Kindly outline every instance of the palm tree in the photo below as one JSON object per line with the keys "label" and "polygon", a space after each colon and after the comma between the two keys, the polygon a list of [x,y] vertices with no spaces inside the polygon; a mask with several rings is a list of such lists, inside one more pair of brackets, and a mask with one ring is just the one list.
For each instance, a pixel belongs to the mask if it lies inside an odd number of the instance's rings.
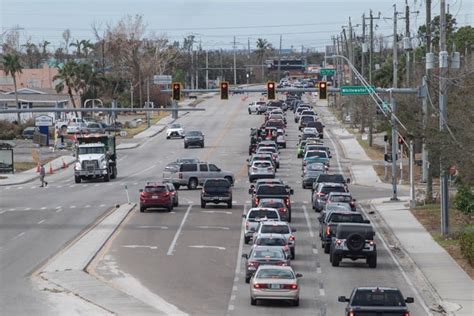
{"label": "palm tree", "polygon": [[78,40],[76,40],[76,41],[70,44],[69,45],[69,46],[73,46],[76,47],[76,57],[80,57],[81,55],[81,51],[82,41]]}
{"label": "palm tree", "polygon": [[76,91],[77,87],[76,85],[77,81],[77,70],[78,64],[74,61],[69,61],[61,68],[60,68],[57,75],[53,77],[53,81],[60,80],[60,81],[55,87],[56,92],[58,93],[62,92],[66,88],[71,101],[74,108],[76,108],[75,101],[73,97],[73,90]]}
{"label": "palm tree", "polygon": [[264,80],[264,58],[266,54],[267,50],[271,49],[271,45],[266,39],[258,38],[256,43],[257,51],[257,55],[261,65],[262,65],[262,83]]}
{"label": "palm tree", "polygon": [[82,51],[84,54],[86,59],[87,59],[91,48],[92,50],[95,46],[89,41],[91,40],[83,40],[81,41],[82,47]]}
{"label": "palm tree", "polygon": [[[15,98],[17,107],[20,108],[20,107],[18,99],[17,90],[16,75],[23,72],[22,71],[23,67],[21,66],[20,61],[19,55],[15,54],[5,54],[3,60],[3,65],[4,71],[6,75],[11,75],[13,79],[14,84]],[[19,112],[17,115],[18,120],[18,124],[21,124],[21,117]]]}

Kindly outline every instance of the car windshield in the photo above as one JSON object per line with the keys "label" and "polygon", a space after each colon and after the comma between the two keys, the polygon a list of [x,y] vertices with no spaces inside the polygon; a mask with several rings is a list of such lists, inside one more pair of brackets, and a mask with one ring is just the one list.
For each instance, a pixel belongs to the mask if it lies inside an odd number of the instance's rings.
{"label": "car windshield", "polygon": [[322,172],[318,171],[308,171],[307,173],[306,171],[305,177],[308,178],[315,178]]}
{"label": "car windshield", "polygon": [[352,300],[352,305],[355,306],[406,306],[406,304],[401,293],[397,290],[380,290],[382,289],[374,290],[369,289],[365,290],[358,289],[356,292]]}
{"label": "car windshield", "polygon": [[257,191],[257,194],[262,195],[288,195],[288,193],[285,187],[283,186],[271,186],[263,185],[259,187]]}
{"label": "car windshield", "polygon": [[278,209],[280,208],[284,208],[286,207],[284,203],[280,201],[262,201],[259,205],[259,207],[265,207]]}
{"label": "car windshield", "polygon": [[260,269],[257,274],[256,276],[257,278],[266,279],[294,279],[294,275],[292,271],[291,270],[273,269]]}
{"label": "car windshield", "polygon": [[311,157],[327,158],[327,153],[322,151],[308,151],[305,156],[306,158]]}
{"label": "car windshield", "polygon": [[351,202],[352,199],[351,196],[343,195],[331,195],[330,200],[334,202],[340,202],[347,203]]}
{"label": "car windshield", "polygon": [[254,167],[259,168],[267,168],[271,167],[271,164],[268,162],[254,162],[253,165]]}
{"label": "car windshield", "polygon": [[272,246],[283,246],[287,245],[286,239],[282,238],[260,237],[262,238],[258,238],[256,242],[257,245]]}
{"label": "car windshield", "polygon": [[271,147],[260,147],[258,150],[258,152],[265,152],[276,153],[276,152],[275,148]]}
{"label": "car windshield", "polygon": [[99,146],[101,147],[97,146],[99,147],[79,147],[79,153],[80,155],[89,154],[104,154],[105,152],[105,147]]}
{"label": "car windshield", "polygon": [[256,210],[252,210],[248,215],[248,219],[250,219],[252,220],[265,218],[270,219],[278,219],[278,215],[276,211]]}
{"label": "car windshield", "polygon": [[338,174],[332,174],[334,175],[327,174],[323,174],[318,177],[318,182],[324,182],[341,183],[345,183],[345,181],[342,175]]}
{"label": "car windshield", "polygon": [[252,258],[256,258],[267,259],[265,258],[274,259],[283,259],[284,257],[282,251],[270,250],[257,250],[253,252],[252,253]]}
{"label": "car windshield", "polygon": [[361,214],[359,213],[350,214],[346,214],[336,213],[337,214],[332,214],[330,217],[330,221],[333,222],[339,223],[340,222],[350,222],[363,223],[364,220]]}
{"label": "car windshield", "polygon": [[191,131],[187,133],[186,136],[201,136],[202,134],[201,132],[197,131]]}
{"label": "car windshield", "polygon": [[148,193],[159,193],[166,192],[167,190],[165,186],[147,186],[144,191]]}
{"label": "car windshield", "polygon": [[321,190],[322,193],[337,192],[346,192],[346,189],[342,186],[324,186]]}
{"label": "car windshield", "polygon": [[263,225],[260,232],[263,233],[283,234],[288,234],[290,233],[289,228],[288,226],[284,225]]}
{"label": "car windshield", "polygon": [[231,186],[227,179],[217,179],[215,180],[206,180],[205,184],[204,185],[205,188],[212,187],[221,187],[228,188]]}
{"label": "car windshield", "polygon": [[302,116],[301,119],[302,122],[308,122],[313,121],[316,119],[312,116]]}
{"label": "car windshield", "polygon": [[176,129],[181,128],[181,125],[179,124],[173,124],[172,123],[171,128]]}

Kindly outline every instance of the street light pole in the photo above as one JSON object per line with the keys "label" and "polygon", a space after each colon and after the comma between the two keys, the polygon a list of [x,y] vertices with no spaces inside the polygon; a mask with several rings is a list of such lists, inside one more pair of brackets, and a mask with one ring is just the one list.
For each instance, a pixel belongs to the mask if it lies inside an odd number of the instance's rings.
{"label": "street light pole", "polygon": [[[391,201],[398,201],[397,192],[397,142],[398,134],[397,130],[396,113],[397,104],[392,92],[390,90],[390,99],[392,110],[391,122],[392,126],[392,194]],[[398,84],[398,56],[397,25],[397,15],[396,6],[394,3],[393,32],[393,88],[397,88]]]}

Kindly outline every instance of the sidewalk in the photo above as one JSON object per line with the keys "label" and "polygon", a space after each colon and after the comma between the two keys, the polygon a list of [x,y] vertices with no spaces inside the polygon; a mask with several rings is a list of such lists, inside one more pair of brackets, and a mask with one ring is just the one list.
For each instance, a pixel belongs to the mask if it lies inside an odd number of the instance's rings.
{"label": "sidewalk", "polygon": [[[399,242],[399,245],[413,261],[430,284],[440,299],[439,303],[449,315],[472,316],[474,312],[474,283],[469,276],[431,236],[413,215],[407,205],[407,199],[388,203],[388,197],[384,199],[372,200],[371,204]],[[342,127],[331,129],[331,131],[343,149],[346,160],[350,162],[350,168],[353,175],[355,184],[377,187],[388,185],[381,182],[372,166],[357,163],[371,160],[367,155],[354,136]],[[332,116],[329,110],[325,115]]]}
{"label": "sidewalk", "polygon": [[[36,167],[26,171],[18,173],[12,174],[1,174],[2,177],[6,177],[6,179],[0,179],[0,186],[15,185],[27,183],[39,178],[39,174]],[[75,162],[75,157],[69,155],[65,155],[55,159],[45,165],[46,177],[46,181],[50,173],[51,167],[54,172],[64,168],[64,164],[67,167]]]}

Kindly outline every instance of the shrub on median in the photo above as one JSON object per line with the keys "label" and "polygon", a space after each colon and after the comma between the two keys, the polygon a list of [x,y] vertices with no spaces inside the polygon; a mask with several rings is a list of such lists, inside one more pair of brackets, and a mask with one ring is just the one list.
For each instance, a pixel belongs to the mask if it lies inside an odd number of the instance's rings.
{"label": "shrub on median", "polygon": [[474,265],[474,225],[469,225],[465,227],[461,233],[459,240],[460,244],[461,252],[471,265]]}
{"label": "shrub on median", "polygon": [[460,185],[459,184],[457,193],[454,200],[454,206],[460,211],[465,214],[473,214],[474,212],[474,195],[469,187],[465,185]]}

